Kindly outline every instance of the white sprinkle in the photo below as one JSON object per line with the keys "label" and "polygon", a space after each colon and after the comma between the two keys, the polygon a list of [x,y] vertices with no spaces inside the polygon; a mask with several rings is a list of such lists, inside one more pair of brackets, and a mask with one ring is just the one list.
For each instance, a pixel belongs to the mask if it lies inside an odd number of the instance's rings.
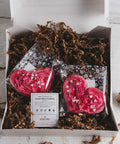
{"label": "white sprinkle", "polygon": [[30,78],[33,79],[33,77]]}
{"label": "white sprinkle", "polygon": [[40,85],[45,85],[45,83],[43,83]]}
{"label": "white sprinkle", "polygon": [[80,101],[78,100],[72,99],[74,100],[71,101],[76,102]]}
{"label": "white sprinkle", "polygon": [[69,92],[69,90],[66,91]]}
{"label": "white sprinkle", "polygon": [[26,76],[30,75],[28,74],[27,72]]}
{"label": "white sprinkle", "polygon": [[72,102],[75,102],[75,99],[73,99]]}
{"label": "white sprinkle", "polygon": [[33,87],[33,84],[30,85]]}
{"label": "white sprinkle", "polygon": [[37,79],[35,76],[35,81]]}
{"label": "white sprinkle", "polygon": [[36,83],[40,84],[40,81],[39,81]]}
{"label": "white sprinkle", "polygon": [[33,77],[34,75],[35,74],[30,75]]}
{"label": "white sprinkle", "polygon": [[97,102],[96,98],[95,100],[94,98],[94,102]]}
{"label": "white sprinkle", "polygon": [[79,85],[78,81],[76,84],[77,85]]}
{"label": "white sprinkle", "polygon": [[88,96],[91,98],[93,98],[93,95]]}
{"label": "white sprinkle", "polygon": [[67,86],[66,84],[66,88],[69,88],[68,84]]}
{"label": "white sprinkle", "polygon": [[96,105],[91,105],[90,108],[94,108],[95,106]]}
{"label": "white sprinkle", "polygon": [[70,83],[73,83],[73,80],[70,80]]}
{"label": "white sprinkle", "polygon": [[94,113],[96,110],[97,109],[93,109]]}
{"label": "white sprinkle", "polygon": [[40,88],[41,88],[41,86],[37,86]]}
{"label": "white sprinkle", "polygon": [[24,76],[26,74],[21,74]]}
{"label": "white sprinkle", "polygon": [[37,74],[34,75],[37,76]]}

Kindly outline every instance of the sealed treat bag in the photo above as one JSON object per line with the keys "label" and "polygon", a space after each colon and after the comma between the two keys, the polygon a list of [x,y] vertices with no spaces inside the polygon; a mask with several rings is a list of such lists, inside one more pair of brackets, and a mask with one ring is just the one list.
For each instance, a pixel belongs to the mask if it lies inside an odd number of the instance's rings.
{"label": "sealed treat bag", "polygon": [[23,58],[15,67],[10,74],[7,79],[7,82],[17,91],[23,95],[30,97],[31,93],[44,93],[51,89],[54,78],[54,73],[52,67],[52,61],[53,57],[50,55],[39,52],[37,48],[37,44],[33,44],[35,45],[27,52]]}
{"label": "sealed treat bag", "polygon": [[[98,114],[104,111],[105,111],[106,115],[108,113],[107,110],[106,103],[107,85],[107,67],[105,66],[93,66],[89,65],[85,66],[81,66],[75,65],[77,66],[70,65],[68,66],[64,66],[64,71],[66,71],[65,76],[62,70],[61,76],[64,84],[63,85],[63,94],[67,108],[67,111],[78,114],[81,113],[94,114]],[[66,107],[64,106],[63,106],[64,108]]]}

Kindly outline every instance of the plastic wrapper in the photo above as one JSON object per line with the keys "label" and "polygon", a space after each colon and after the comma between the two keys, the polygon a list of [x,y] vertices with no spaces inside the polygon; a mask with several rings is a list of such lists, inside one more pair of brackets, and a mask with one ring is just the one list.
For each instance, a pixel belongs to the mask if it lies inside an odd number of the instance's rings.
{"label": "plastic wrapper", "polygon": [[[108,112],[106,104],[107,95],[108,91],[107,84],[107,67],[105,66],[100,66],[94,65],[96,66],[88,65],[84,66],[74,65],[65,65],[61,64],[61,68],[59,69],[59,73],[63,82],[63,86],[62,89],[63,95],[60,106],[60,112],[61,116],[65,115],[67,112],[78,113],[76,114],[82,113],[86,113],[92,115],[105,117]],[[55,65],[55,70],[57,66],[58,65]]]}
{"label": "plastic wrapper", "polygon": [[22,59],[15,67],[11,72],[8,77],[7,79],[7,83],[11,85],[14,89],[23,95],[30,97],[31,93],[37,93],[41,92],[43,93],[49,91],[52,86],[54,78],[54,73],[52,67],[52,62],[53,58],[52,56],[48,54],[44,54],[38,51],[37,47],[37,43],[32,47],[30,49],[25,55]]}

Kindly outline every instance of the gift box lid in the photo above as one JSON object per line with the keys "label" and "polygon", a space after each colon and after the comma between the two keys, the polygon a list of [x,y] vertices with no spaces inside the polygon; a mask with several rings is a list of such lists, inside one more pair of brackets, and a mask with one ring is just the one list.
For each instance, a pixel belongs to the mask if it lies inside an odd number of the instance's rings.
{"label": "gift box lid", "polygon": [[118,0],[105,0],[105,12],[106,18],[109,22],[110,23],[120,23],[120,9],[119,11],[120,5],[120,1]]}
{"label": "gift box lid", "polygon": [[51,20],[55,22],[64,22],[70,26],[75,30],[79,32],[84,32],[88,31],[98,25],[106,25],[106,23],[104,11],[104,0],[92,0],[88,1],[82,0],[43,0],[45,1],[39,0],[22,0],[18,1],[14,0],[10,0],[11,16],[14,25],[20,25],[28,27],[30,27],[38,23],[42,24],[46,24],[46,21],[51,21]]}

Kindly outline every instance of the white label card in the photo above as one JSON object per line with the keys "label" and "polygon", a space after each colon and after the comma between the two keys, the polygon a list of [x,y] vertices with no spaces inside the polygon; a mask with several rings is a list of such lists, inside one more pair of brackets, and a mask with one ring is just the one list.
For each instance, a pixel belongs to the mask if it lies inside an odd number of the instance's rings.
{"label": "white label card", "polygon": [[59,98],[58,93],[31,93],[31,111],[32,111],[34,115],[31,115],[31,121],[34,121],[35,123],[35,127],[56,127],[58,123],[59,115]]}

